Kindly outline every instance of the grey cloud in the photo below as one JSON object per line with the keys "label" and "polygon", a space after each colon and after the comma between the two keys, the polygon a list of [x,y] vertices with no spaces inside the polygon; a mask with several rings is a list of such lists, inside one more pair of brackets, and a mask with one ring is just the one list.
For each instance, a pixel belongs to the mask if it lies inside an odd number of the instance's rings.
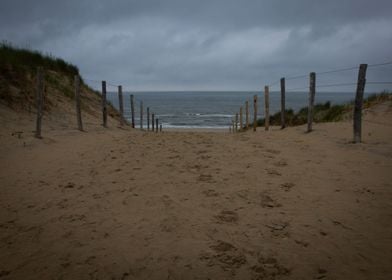
{"label": "grey cloud", "polygon": [[[268,83],[285,75],[293,75],[354,65],[364,62],[380,62],[392,59],[389,49],[392,39],[390,12],[392,7],[392,1],[337,0],[327,1],[304,0],[300,1],[285,1],[281,0],[257,1],[212,0],[208,1],[129,1],[122,0],[114,1],[71,0],[65,1],[38,1],[2,0],[0,15],[0,39],[8,40],[16,44],[42,50],[64,58],[78,65],[84,76],[96,79],[105,79],[120,82],[134,89],[261,89],[264,83]],[[374,79],[387,79],[391,74],[390,67],[374,75]],[[355,79],[355,73],[342,73],[338,79]]]}

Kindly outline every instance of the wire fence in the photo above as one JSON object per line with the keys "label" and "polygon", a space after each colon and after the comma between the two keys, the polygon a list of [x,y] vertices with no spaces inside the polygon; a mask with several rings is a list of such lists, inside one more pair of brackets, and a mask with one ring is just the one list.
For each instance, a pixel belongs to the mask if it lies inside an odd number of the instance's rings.
{"label": "wire fence", "polygon": [[[119,96],[117,97],[118,92],[114,91],[109,91],[105,94],[112,94],[107,101],[109,103],[116,108],[120,110],[120,103],[125,105],[122,112],[120,112],[123,118],[134,128],[138,127],[142,129],[146,128],[147,130],[162,131],[162,125],[159,125],[159,115],[142,100],[130,91],[125,90],[121,97]],[[110,87],[118,90],[119,84],[112,81],[104,81],[106,85]],[[102,84],[103,81],[96,80],[88,78],[84,78],[84,80],[93,83]],[[120,102],[120,98],[122,99]]]}
{"label": "wire fence", "polygon": [[[345,67],[299,75],[294,75],[275,80],[265,86],[264,95],[264,125],[268,131],[269,113],[269,95],[277,93],[281,95],[280,105],[280,109],[282,128],[285,128],[285,118],[284,118],[286,106],[285,101],[286,94],[309,94],[308,117],[308,123],[312,121],[312,113],[317,89],[343,88],[353,92],[353,96],[358,102],[358,92],[362,85],[364,90],[365,85],[391,85],[392,81],[386,80],[381,80],[377,79],[381,72],[385,74],[385,67],[392,67],[392,61],[388,61],[383,63],[372,64],[366,65],[364,72],[365,77],[361,81],[361,71],[357,74],[358,66],[349,67]],[[242,124],[242,106],[240,106],[240,110],[233,114],[230,126],[230,131],[235,132],[241,130],[245,130],[249,128],[249,123]],[[257,116],[254,112],[258,107],[257,103],[253,111],[254,117],[252,126],[257,127]],[[246,120],[250,117],[247,115],[253,113],[246,111]],[[360,98],[362,103],[363,91]],[[344,72],[348,74],[345,75],[339,75]],[[255,96],[256,100],[262,99]],[[270,92],[271,88],[276,90]],[[368,79],[365,78],[367,74]],[[316,82],[316,76],[318,81]]]}

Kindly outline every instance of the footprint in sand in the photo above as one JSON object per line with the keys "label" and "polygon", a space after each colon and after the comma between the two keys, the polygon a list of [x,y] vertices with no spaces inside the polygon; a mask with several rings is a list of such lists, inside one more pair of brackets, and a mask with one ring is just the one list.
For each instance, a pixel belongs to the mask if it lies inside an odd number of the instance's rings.
{"label": "footprint in sand", "polygon": [[276,222],[272,222],[266,225],[265,226],[270,229],[270,233],[271,232],[273,236],[278,237],[289,237],[290,235],[289,230],[288,232],[289,223],[287,222],[278,221]]}
{"label": "footprint in sand", "polygon": [[63,215],[59,217],[59,220],[63,222],[67,222],[71,223],[78,222],[85,222],[86,218],[86,216],[82,214],[73,214],[69,215]]}
{"label": "footprint in sand", "polygon": [[313,278],[316,279],[323,279],[327,277],[327,270],[322,268],[318,268],[317,273],[317,275]]}
{"label": "footprint in sand", "polygon": [[295,243],[302,246],[302,247],[306,247],[305,248],[309,246],[309,243],[301,240],[295,240]]}
{"label": "footprint in sand", "polygon": [[224,241],[218,240],[216,243],[210,246],[211,252],[202,253],[199,258],[203,261],[206,261],[208,266],[220,266],[224,270],[230,270],[234,273],[233,269],[239,268],[243,265],[247,263],[246,256],[239,251],[236,247],[229,243]]}
{"label": "footprint in sand", "polygon": [[63,209],[67,208],[69,206],[68,199],[62,199],[61,201],[57,203],[58,208]]}
{"label": "footprint in sand", "polygon": [[264,208],[270,208],[281,207],[281,204],[277,202],[267,194],[263,193],[261,195],[261,206]]}
{"label": "footprint in sand", "polygon": [[215,197],[219,196],[219,193],[212,189],[207,189],[209,190],[206,190],[202,192],[205,196],[210,197]]}
{"label": "footprint in sand", "polygon": [[281,176],[282,174],[278,171],[274,169],[268,168],[266,169],[265,169],[267,173],[267,174],[277,176]]}
{"label": "footprint in sand", "polygon": [[282,185],[281,183],[281,187],[285,192],[289,192],[295,185],[294,183],[283,183]]}
{"label": "footprint in sand", "polygon": [[251,267],[255,274],[257,274],[257,279],[275,279],[280,277],[278,276],[289,275],[291,271],[287,268],[280,264],[279,263],[277,259],[273,257],[265,257],[261,255],[258,256],[257,264]]}
{"label": "footprint in sand", "polygon": [[215,179],[214,181],[212,175],[208,174],[201,174],[198,179],[199,181],[213,183],[215,182]]}
{"label": "footprint in sand", "polygon": [[224,210],[220,212],[221,213],[215,216],[215,217],[218,221],[218,223],[235,223],[237,222],[239,218],[237,213],[233,211],[225,210]]}

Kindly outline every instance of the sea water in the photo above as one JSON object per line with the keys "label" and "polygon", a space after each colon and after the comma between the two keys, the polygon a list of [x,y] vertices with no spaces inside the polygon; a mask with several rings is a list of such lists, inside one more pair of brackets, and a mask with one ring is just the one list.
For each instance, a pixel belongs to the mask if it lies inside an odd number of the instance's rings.
{"label": "sea water", "polygon": [[[260,92],[244,91],[229,92],[205,91],[201,92],[193,91],[177,91],[175,92],[132,92],[135,99],[135,121],[138,126],[140,122],[140,103],[143,102],[144,114],[143,120],[146,127],[147,119],[146,114],[148,106],[150,109],[150,113],[154,113],[164,128],[226,128],[230,126],[231,122],[242,105],[245,121],[245,101],[248,101],[249,107],[250,119],[253,119],[253,96],[258,95],[258,118],[264,117],[264,94]],[[342,104],[353,100],[355,96],[355,92],[317,92],[315,98],[315,103],[323,103],[329,101],[333,104]],[[295,111],[308,105],[308,92],[286,92],[286,109],[294,109]],[[280,92],[270,92],[270,114],[280,111]],[[130,92],[123,93],[124,112],[125,118],[129,121],[131,120],[130,105]],[[118,95],[114,92],[109,92],[107,98],[118,109]]]}

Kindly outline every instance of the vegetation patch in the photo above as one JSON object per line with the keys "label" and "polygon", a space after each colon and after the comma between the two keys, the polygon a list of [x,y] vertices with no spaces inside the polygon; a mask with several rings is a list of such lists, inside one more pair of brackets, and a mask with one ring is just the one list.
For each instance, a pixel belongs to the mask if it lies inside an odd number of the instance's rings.
{"label": "vegetation patch", "polygon": [[[340,121],[348,117],[352,114],[354,107],[354,101],[349,102],[348,104],[338,105],[332,105],[330,101],[314,105],[314,109],[313,114],[315,123],[329,122],[333,122]],[[308,107],[304,107],[294,113],[294,110],[290,109],[285,110],[285,118],[287,126],[293,126],[302,125],[307,123]],[[384,92],[377,94],[373,94],[364,99],[363,104],[363,108],[365,109],[388,100],[392,101],[392,93],[388,92]],[[281,125],[281,113],[280,111],[270,116],[270,125],[274,125],[278,126]],[[265,118],[262,118],[257,121],[258,126],[264,126],[265,122]]]}

